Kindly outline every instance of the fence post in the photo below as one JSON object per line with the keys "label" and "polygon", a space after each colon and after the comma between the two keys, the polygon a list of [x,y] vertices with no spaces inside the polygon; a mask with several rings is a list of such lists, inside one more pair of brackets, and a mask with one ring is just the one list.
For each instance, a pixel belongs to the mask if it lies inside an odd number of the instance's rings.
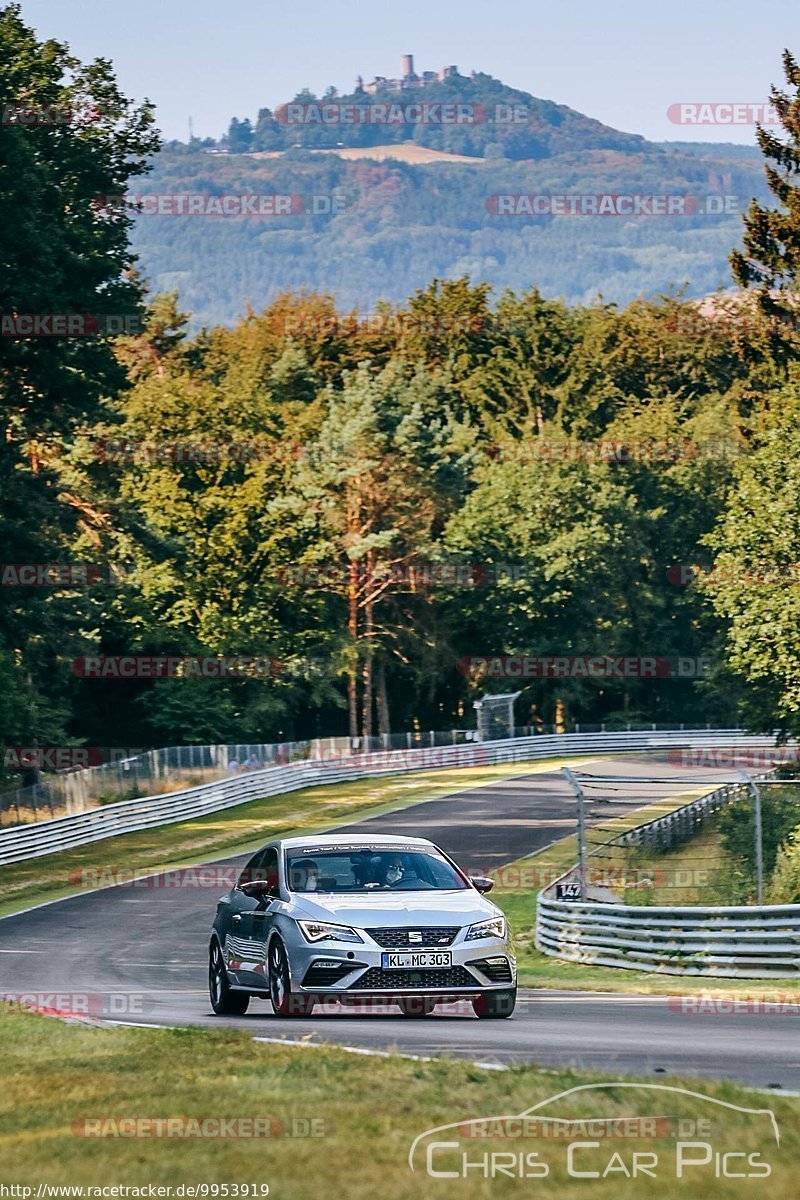
{"label": "fence post", "polygon": [[748,772],[743,771],[742,775],[748,786],[753,798],[754,804],[755,863],[757,902],[758,906],[763,904],[763,835],[762,826],[761,795],[759,789]]}
{"label": "fence post", "polygon": [[575,793],[577,802],[578,863],[579,869],[579,884],[581,901],[585,900],[585,876],[586,854],[585,819],[585,805],[583,789],[575,774],[568,768],[561,768],[564,774]]}

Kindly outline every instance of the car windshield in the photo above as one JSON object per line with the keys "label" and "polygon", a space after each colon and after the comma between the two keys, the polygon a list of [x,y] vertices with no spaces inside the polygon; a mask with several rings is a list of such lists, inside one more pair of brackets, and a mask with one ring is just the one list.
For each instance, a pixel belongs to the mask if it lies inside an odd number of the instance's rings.
{"label": "car windshield", "polygon": [[315,891],[341,893],[403,891],[462,890],[469,886],[448,861],[435,851],[400,849],[304,849],[300,851],[287,851],[287,877],[291,891],[306,893]]}

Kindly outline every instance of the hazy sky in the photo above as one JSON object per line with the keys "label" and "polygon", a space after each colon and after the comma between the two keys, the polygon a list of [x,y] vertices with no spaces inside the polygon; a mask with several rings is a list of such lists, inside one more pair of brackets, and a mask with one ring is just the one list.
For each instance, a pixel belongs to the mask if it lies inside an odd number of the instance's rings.
{"label": "hazy sky", "polygon": [[654,139],[752,141],[752,129],[745,126],[692,128],[671,123],[665,113],[670,104],[684,101],[753,102],[766,100],[770,83],[781,81],[780,55],[785,46],[800,57],[800,1],[776,0],[761,6],[750,0],[611,0],[602,5],[590,0],[499,0],[405,0],[398,4],[390,0],[232,0],[136,0],[135,6],[114,0],[22,0],[23,15],[39,34],[66,40],[81,59],[104,55],[112,60],[125,93],[155,101],[164,136],[186,139],[191,114],[196,136],[220,136],[232,115],[254,118],[259,107],[274,107],[306,86],[320,94],[328,84],[349,92],[356,74],[398,76],[401,53],[414,52],[417,71],[455,64],[466,74],[472,69],[484,70],[511,85],[570,106],[618,128]]}

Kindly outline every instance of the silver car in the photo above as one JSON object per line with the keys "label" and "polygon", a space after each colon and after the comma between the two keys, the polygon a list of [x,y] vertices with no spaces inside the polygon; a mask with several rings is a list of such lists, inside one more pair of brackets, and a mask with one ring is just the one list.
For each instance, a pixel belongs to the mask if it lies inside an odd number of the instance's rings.
{"label": "silver car", "polygon": [[479,1018],[510,1017],[516,1001],[516,964],[506,917],[484,894],[494,885],[490,879],[468,877],[435,844],[419,838],[341,834],[287,838],[269,843],[249,861],[235,887],[219,900],[210,942],[209,983],[212,1007],[217,1014],[244,1014],[252,996],[270,999],[276,1016],[310,1015],[316,1002],[326,997],[347,1005],[371,998],[395,1002],[407,1016],[428,1016],[439,1002],[466,997]]}

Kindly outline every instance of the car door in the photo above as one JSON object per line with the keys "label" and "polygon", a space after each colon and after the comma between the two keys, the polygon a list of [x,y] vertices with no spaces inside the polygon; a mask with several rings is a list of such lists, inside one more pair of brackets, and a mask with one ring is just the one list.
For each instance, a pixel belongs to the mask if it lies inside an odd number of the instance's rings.
{"label": "car door", "polygon": [[[244,985],[264,985],[266,970],[266,951],[268,935],[271,924],[269,919],[270,909],[279,896],[278,849],[271,845],[258,854],[244,869],[235,889],[231,925],[231,949],[235,952],[237,962],[236,971],[238,982]],[[243,882],[263,880],[270,884],[270,895],[256,899],[248,895],[240,889]]]}

